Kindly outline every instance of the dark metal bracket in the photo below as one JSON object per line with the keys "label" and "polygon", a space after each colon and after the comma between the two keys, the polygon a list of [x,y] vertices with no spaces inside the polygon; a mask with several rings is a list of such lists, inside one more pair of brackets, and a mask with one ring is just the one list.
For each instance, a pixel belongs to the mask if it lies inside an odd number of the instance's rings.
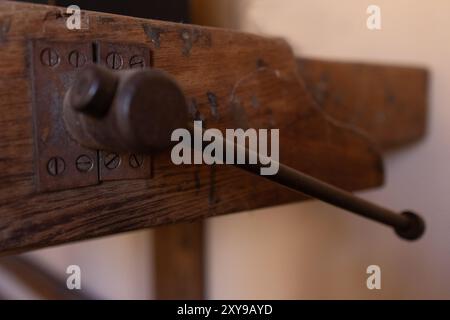
{"label": "dark metal bracket", "polygon": [[101,41],[66,42],[38,39],[30,41],[31,61],[30,65],[32,76],[34,137],[35,155],[36,188],[40,192],[62,190],[98,184],[102,181],[137,179],[146,179],[151,177],[151,156],[131,153],[116,153],[90,149],[82,146],[69,135],[66,129],[63,118],[63,103],[65,94],[74,80],[78,72],[91,65],[98,64],[114,70],[151,67],[151,53],[149,49],[141,45],[105,42]]}

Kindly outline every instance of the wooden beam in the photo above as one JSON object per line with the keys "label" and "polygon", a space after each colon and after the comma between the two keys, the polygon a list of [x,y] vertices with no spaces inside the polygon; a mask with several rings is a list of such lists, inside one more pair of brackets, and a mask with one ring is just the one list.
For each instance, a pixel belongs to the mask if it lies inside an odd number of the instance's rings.
{"label": "wooden beam", "polygon": [[170,225],[156,228],[154,232],[155,248],[154,260],[155,264],[155,290],[157,299],[171,299],[196,300],[204,298],[204,251],[203,222],[195,222]]}
{"label": "wooden beam", "polygon": [[422,68],[417,68],[376,64],[325,61],[316,59],[300,58],[298,62],[298,70],[304,81],[307,89],[323,111],[336,120],[364,131],[384,150],[395,149],[417,141],[425,136],[426,129],[428,90],[428,72]]}
{"label": "wooden beam", "polygon": [[[32,126],[32,98],[29,62],[28,39],[42,38],[60,41],[90,41],[101,38],[106,41],[125,41],[148,46],[152,52],[153,66],[169,72],[178,80],[189,99],[192,117],[204,119],[210,128],[280,128],[280,160],[287,165],[349,190],[356,190],[379,186],[383,180],[382,162],[376,147],[365,134],[336,121],[323,111],[311,97],[298,74],[296,59],[285,41],[226,30],[148,20],[91,12],[83,13],[89,27],[78,31],[67,30],[65,23],[64,9],[52,7],[5,1],[0,3],[0,71],[0,211],[0,251],[4,254],[142,228],[205,218],[211,216],[276,205],[306,199],[282,187],[228,166],[174,166],[166,153],[153,158],[153,178],[146,180],[112,181],[95,186],[50,193],[36,192]],[[211,104],[211,93],[216,97]]]}

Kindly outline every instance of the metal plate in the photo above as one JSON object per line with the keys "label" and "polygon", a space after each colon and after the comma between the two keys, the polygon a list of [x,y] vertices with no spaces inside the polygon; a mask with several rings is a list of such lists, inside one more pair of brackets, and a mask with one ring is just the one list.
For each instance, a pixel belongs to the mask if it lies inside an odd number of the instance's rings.
{"label": "metal plate", "polygon": [[106,181],[151,178],[151,156],[122,154],[116,159],[107,153],[82,147],[79,143],[72,139],[66,130],[63,118],[62,110],[64,95],[75,78],[78,71],[91,64],[98,63],[115,70],[134,68],[151,67],[151,53],[149,49],[140,45],[103,42],[65,42],[37,39],[31,41],[31,59],[33,98],[33,111],[34,127],[36,187],[38,192],[62,190],[98,184],[102,181]]}
{"label": "metal plate", "polygon": [[43,40],[32,40],[32,72],[34,103],[33,108],[34,128],[36,185],[38,191],[49,191],[60,190],[98,184],[98,158],[97,151],[82,147],[67,134],[64,124],[62,110],[64,95],[75,77],[76,72],[88,65],[93,63],[93,51],[91,42],[58,42]]}

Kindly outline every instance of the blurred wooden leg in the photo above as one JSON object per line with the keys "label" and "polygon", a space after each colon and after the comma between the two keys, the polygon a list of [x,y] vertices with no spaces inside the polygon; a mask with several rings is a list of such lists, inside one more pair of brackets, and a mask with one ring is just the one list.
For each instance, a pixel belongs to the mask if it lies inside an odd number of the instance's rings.
{"label": "blurred wooden leg", "polygon": [[204,259],[203,236],[203,222],[195,222],[172,225],[156,228],[154,234],[155,258],[155,287],[157,299],[184,299],[191,300],[204,298]]}

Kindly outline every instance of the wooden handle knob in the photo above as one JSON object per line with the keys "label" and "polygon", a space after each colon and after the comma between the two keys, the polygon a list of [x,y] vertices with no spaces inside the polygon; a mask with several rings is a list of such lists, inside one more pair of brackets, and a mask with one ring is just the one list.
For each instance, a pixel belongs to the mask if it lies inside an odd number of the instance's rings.
{"label": "wooden handle knob", "polygon": [[182,90],[174,79],[165,72],[154,69],[129,70],[115,72],[99,66],[93,66],[82,70],[66,95],[64,105],[64,115],[66,126],[73,138],[83,145],[91,148],[121,152],[132,152],[149,153],[167,148],[171,145],[170,137],[173,130],[187,126],[188,118],[186,100]]}

